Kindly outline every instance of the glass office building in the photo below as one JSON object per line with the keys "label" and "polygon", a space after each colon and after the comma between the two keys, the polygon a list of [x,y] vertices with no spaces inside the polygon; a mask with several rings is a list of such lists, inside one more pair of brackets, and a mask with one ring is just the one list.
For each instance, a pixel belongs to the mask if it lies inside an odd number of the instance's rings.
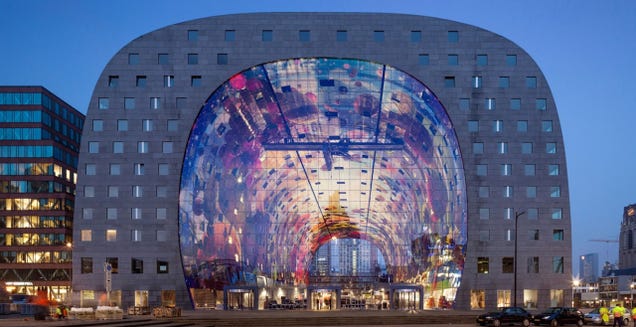
{"label": "glass office building", "polygon": [[23,294],[61,301],[66,300],[70,294],[72,271],[71,259],[73,216],[79,147],[84,115],[70,106],[43,87],[31,86],[26,87],[0,86],[0,278],[3,290],[10,294]]}
{"label": "glass office building", "polygon": [[[110,302],[124,307],[164,305],[259,309],[300,306],[316,311],[349,307],[372,309],[443,308],[481,308],[518,304],[531,309],[568,303],[571,278],[571,251],[569,201],[564,149],[557,111],[545,77],[529,55],[509,40],[474,26],[434,18],[408,15],[360,13],[263,13],[209,17],[161,28],[129,42],[112,58],[100,76],[89,106],[80,157],[73,260],[73,302],[84,306]],[[106,267],[112,268],[112,280],[105,280]]]}

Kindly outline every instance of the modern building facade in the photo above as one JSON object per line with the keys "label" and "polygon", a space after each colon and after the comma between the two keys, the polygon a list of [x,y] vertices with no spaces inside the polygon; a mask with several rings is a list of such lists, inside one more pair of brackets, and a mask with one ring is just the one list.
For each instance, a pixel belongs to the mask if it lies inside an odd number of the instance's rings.
{"label": "modern building facade", "polygon": [[579,264],[580,280],[584,283],[594,283],[598,281],[600,269],[599,262],[599,257],[598,253],[590,253],[581,256],[580,259]]}
{"label": "modern building facade", "polygon": [[45,296],[50,300],[64,301],[70,295],[72,272],[71,264],[73,216],[80,139],[85,116],[43,87],[35,86],[0,86],[0,279],[4,291],[11,294],[24,294],[36,296]]}
{"label": "modern building facade", "polygon": [[[209,17],[166,27],[136,38],[115,54],[100,76],[90,102],[80,158],[74,235],[73,278],[74,303],[87,306],[111,301],[121,306],[178,305],[184,307],[218,305],[263,308],[268,301],[303,300],[311,309],[336,308],[341,304],[362,303],[368,308],[456,307],[477,309],[516,304],[532,308],[569,303],[571,296],[571,238],[568,181],[563,141],[557,110],[549,86],[539,67],[523,49],[495,33],[453,21],[411,15],[362,13],[260,13]],[[345,281],[312,275],[312,258],[334,239],[359,239],[371,243],[367,256],[377,247],[386,266],[385,278]],[[113,269],[109,280],[105,268]]]}

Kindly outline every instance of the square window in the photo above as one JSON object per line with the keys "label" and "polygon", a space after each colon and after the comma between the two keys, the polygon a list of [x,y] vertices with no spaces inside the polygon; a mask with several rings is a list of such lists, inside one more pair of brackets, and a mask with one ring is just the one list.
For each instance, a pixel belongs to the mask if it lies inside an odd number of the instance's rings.
{"label": "square window", "polygon": [[108,81],[108,85],[110,88],[114,88],[118,86],[119,84],[119,76],[109,76]]}
{"label": "square window", "polygon": [[104,121],[100,119],[93,119],[93,132],[100,132],[104,130]]}
{"label": "square window", "polygon": [[167,219],[167,209],[165,208],[156,208],[156,218],[159,220],[163,220]]}
{"label": "square window", "polygon": [[458,31],[448,31],[447,37],[448,41],[449,42],[453,43],[457,43],[459,39],[459,35]]}
{"label": "square window", "polygon": [[229,42],[234,41],[235,41],[235,34],[236,34],[235,30],[225,30],[224,36],[224,40]]}
{"label": "square window", "polygon": [[138,258],[131,258],[131,273],[134,274],[142,274],[143,272],[143,260]]}
{"label": "square window", "polygon": [[228,54],[224,53],[218,53],[217,56],[217,64],[220,65],[227,65],[228,63]]}
{"label": "square window", "polygon": [[118,120],[117,123],[117,130],[120,131],[128,131],[128,120]]}
{"label": "square window", "polygon": [[93,258],[91,257],[82,257],[81,260],[81,274],[88,274],[93,273]]}
{"label": "square window", "polygon": [[537,98],[535,102],[535,106],[536,110],[545,111],[547,108],[547,100],[544,98]]}
{"label": "square window", "polygon": [[480,219],[485,220],[489,219],[490,213],[490,212],[489,208],[480,208],[479,211],[479,215]]}
{"label": "square window", "polygon": [[201,76],[191,76],[191,87],[200,87],[201,85]]}
{"label": "square window", "polygon": [[92,241],[92,230],[81,230],[80,237],[82,242],[88,242]]}
{"label": "square window", "polygon": [[479,164],[477,165],[476,166],[476,174],[479,176],[487,176],[487,165],[483,164]]}
{"label": "square window", "polygon": [[516,66],[517,64],[517,56],[513,54],[508,54],[510,55],[506,55],[506,65],[509,66]]}
{"label": "square window", "polygon": [[422,32],[419,30],[413,30],[415,31],[411,31],[410,36],[410,41],[414,43],[418,43],[421,41],[422,37]]}
{"label": "square window", "polygon": [[542,132],[552,132],[553,130],[553,125],[551,120],[545,120],[547,121],[542,121]]}
{"label": "square window", "polygon": [[498,145],[498,153],[500,154],[504,154],[508,153],[508,143],[506,142],[499,142]]}
{"label": "square window", "polygon": [[118,209],[116,208],[107,208],[107,219],[112,220],[114,220],[118,218]]}
{"label": "square window", "polygon": [[131,219],[136,220],[142,219],[142,209],[140,208],[131,208]]}
{"label": "square window", "polygon": [[537,88],[537,78],[534,76],[527,76],[526,79],[526,87],[532,89]]}
{"label": "square window", "polygon": [[527,218],[531,220],[535,220],[538,219],[538,209],[536,208],[528,208],[526,211]]}
{"label": "square window", "polygon": [[109,98],[98,98],[98,108],[101,110],[105,109],[109,109]]}
{"label": "square window", "polygon": [[512,173],[512,165],[510,164],[501,164],[500,167],[501,171],[501,175],[504,176],[510,176]]}
{"label": "square window", "polygon": [[537,229],[530,229],[529,228],[528,233],[529,240],[539,240],[539,230]]}
{"label": "square window", "polygon": [[476,58],[477,67],[478,66],[487,66],[488,64],[488,56],[485,54],[478,54]]}
{"label": "square window", "polygon": [[469,121],[468,122],[468,131],[471,132],[479,132],[479,121],[475,120],[471,120]]}
{"label": "square window", "polygon": [[167,123],[167,131],[174,132],[178,131],[178,120],[168,120]]}
{"label": "square window", "polygon": [[485,101],[485,106],[486,110],[494,110],[496,107],[496,99],[494,98],[486,98]]}
{"label": "square window", "polygon": [[121,141],[117,141],[113,142],[113,153],[118,154],[120,154],[124,153],[124,143]]}
{"label": "square window", "polygon": [[564,240],[564,230],[562,229],[556,229],[554,230],[553,231],[553,240],[561,241]]}
{"label": "square window", "polygon": [[173,142],[163,142],[162,145],[162,152],[165,153],[172,153],[173,151]]}
{"label": "square window", "polygon": [[555,208],[551,209],[551,218],[557,220],[563,219],[562,218],[562,209],[558,208]]}
{"label": "square window", "polygon": [[155,109],[155,110],[160,108],[161,106],[161,98],[159,97],[151,97],[150,100],[150,109]]}
{"label": "square window", "polygon": [[524,165],[524,175],[527,176],[535,176],[536,172],[536,166],[533,164],[528,164]]}
{"label": "square window", "polygon": [[262,41],[266,42],[270,42],[273,41],[273,31],[271,30],[263,30],[262,33]]}
{"label": "square window", "polygon": [[91,141],[92,142],[88,142],[89,148],[89,153],[94,153],[92,154],[99,153],[99,142]]}
{"label": "square window", "polygon": [[479,241],[489,241],[490,239],[490,231],[488,230],[480,230],[479,233]]}
{"label": "square window", "polygon": [[137,149],[138,147],[138,153],[148,153],[149,151],[149,142],[145,141],[139,141],[138,144]]}
{"label": "square window", "polygon": [[499,87],[502,88],[509,88],[510,86],[510,78],[507,76],[500,76],[499,79]]}
{"label": "square window", "polygon": [[126,97],[124,100],[124,108],[127,109],[135,109],[135,98]]}
{"label": "square window", "polygon": [[140,198],[143,197],[143,187],[139,185],[136,185],[132,186],[132,197],[136,198]]}
{"label": "square window", "polygon": [[459,106],[460,110],[469,110],[470,106],[470,102],[469,98],[460,98],[459,101]]}
{"label": "square window", "polygon": [[119,187],[117,186],[109,186],[107,187],[108,197],[114,198],[117,198],[119,194]]}
{"label": "square window", "polygon": [[157,62],[161,65],[165,65],[169,64],[169,55],[166,53],[159,53],[158,56]]}
{"label": "square window", "polygon": [[552,272],[555,273],[560,273],[560,274],[564,273],[564,257],[553,257],[553,267]]}
{"label": "square window", "polygon": [[187,56],[187,61],[188,65],[197,65],[198,63],[198,54],[194,53],[189,53]]}
{"label": "square window", "polygon": [[145,76],[136,76],[136,87],[146,87],[147,81],[147,77]]}
{"label": "square window", "polygon": [[142,130],[145,132],[149,132],[153,131],[153,121],[149,119],[143,119],[142,122]]}
{"label": "square window", "polygon": [[529,257],[527,260],[528,264],[527,271],[527,273],[539,273],[539,257]]}
{"label": "square window", "polygon": [[511,186],[504,186],[503,191],[503,197],[506,198],[511,198],[513,195],[513,187]]}
{"label": "square window", "polygon": [[163,82],[164,80],[164,87],[168,87],[169,88],[174,87],[174,76],[172,75],[164,75]]}
{"label": "square window", "polygon": [[106,232],[106,241],[109,242],[115,242],[117,239],[117,230],[113,229],[107,229]]}
{"label": "square window", "polygon": [[93,214],[94,212],[93,208],[83,208],[82,211],[82,215],[83,219],[91,219],[93,218]]}
{"label": "square window", "polygon": [[520,110],[521,108],[521,99],[517,98],[514,98],[510,99],[510,109],[513,110]]}
{"label": "square window", "polygon": [[117,176],[117,175],[121,175],[121,166],[120,164],[116,164],[112,163],[109,167],[109,174]]}
{"label": "square window", "polygon": [[375,42],[384,42],[384,31],[380,30],[377,30],[373,32],[373,38]]}
{"label": "square window", "polygon": [[134,174],[138,176],[144,175],[145,171],[145,165],[142,163],[135,163],[134,166]]}
{"label": "square window", "polygon": [[476,154],[483,154],[484,150],[484,143],[480,142],[474,142],[472,147],[473,149],[473,153]]}
{"label": "square window", "polygon": [[186,99],[188,98],[182,97],[177,97],[175,101],[177,102],[175,103],[176,109],[185,109],[186,107]]}
{"label": "square window", "polygon": [[89,198],[91,198],[95,196],[95,188],[92,186],[84,186],[84,197]]}
{"label": "square window", "polygon": [[86,164],[85,167],[85,174],[91,176],[97,175],[96,174],[96,165],[94,164]]}
{"label": "square window", "polygon": [[165,186],[157,186],[156,189],[156,197],[159,198],[167,198],[167,187]]}
{"label": "square window", "polygon": [[479,190],[479,197],[482,198],[488,198],[489,196],[489,187],[485,186],[480,186],[478,190]]}
{"label": "square window", "polygon": [[497,120],[493,121],[493,132],[498,133],[503,132],[503,120]]}
{"label": "square window", "polygon": [[131,65],[135,65],[139,64],[139,54],[137,53],[130,53],[128,56],[128,64]]}
{"label": "square window", "polygon": [[533,144],[529,142],[523,142],[521,145],[521,153],[524,154],[531,154],[533,151]]}
{"label": "square window", "polygon": [[341,42],[346,42],[348,39],[348,34],[346,30],[338,30],[336,33],[336,41]]}
{"label": "square window", "polygon": [[512,257],[503,257],[502,260],[502,273],[514,273],[514,258]]}
{"label": "square window", "polygon": [[487,257],[478,257],[477,262],[477,272],[480,274],[488,274],[489,272],[489,258]]}
{"label": "square window", "polygon": [[561,194],[560,190],[561,192],[560,186],[554,186],[550,187],[550,197],[553,198],[558,198],[562,195]]}
{"label": "square window", "polygon": [[114,257],[107,257],[106,259],[106,263],[110,264],[111,268],[111,273],[114,274],[118,274],[118,258]]}
{"label": "square window", "polygon": [[448,64],[448,65],[455,66],[459,64],[458,59],[458,55],[454,54],[449,54],[447,58]]}
{"label": "square window", "polygon": [[159,242],[163,242],[167,241],[167,231],[162,230],[158,230],[156,233],[157,241]]}
{"label": "square window", "polygon": [[536,186],[528,186],[526,189],[526,197],[529,198],[536,198],[537,193],[537,189]]}
{"label": "square window", "polygon": [[157,261],[157,274],[165,274],[169,273],[169,268],[168,261],[158,260]]}
{"label": "square window", "polygon": [[446,88],[454,88],[455,86],[455,77],[453,76],[446,76],[444,79],[444,84]]}
{"label": "square window", "polygon": [[187,39],[190,41],[197,41],[198,39],[198,30],[188,30],[187,33]]}
{"label": "square window", "polygon": [[420,65],[429,65],[430,61],[429,58],[429,54],[419,54],[418,57],[418,61]]}
{"label": "square window", "polygon": [[548,165],[548,175],[551,176],[558,176],[559,174],[559,165],[557,164],[552,164]]}
{"label": "square window", "polygon": [[160,163],[158,166],[158,174],[161,176],[165,176],[169,175],[169,164],[164,163]]}
{"label": "square window", "polygon": [[556,143],[551,142],[547,142],[549,143],[546,143],[546,153],[549,154],[555,154],[557,151],[556,147]]}
{"label": "square window", "polygon": [[311,34],[309,30],[300,30],[299,33],[299,41],[302,42],[309,42],[311,39]]}
{"label": "square window", "polygon": [[524,120],[519,120],[521,121],[517,121],[517,131],[520,132],[527,132],[528,130],[528,121]]}
{"label": "square window", "polygon": [[482,86],[482,77],[480,76],[473,76],[472,79],[472,87],[475,88],[481,88]]}
{"label": "square window", "polygon": [[132,230],[131,233],[131,241],[136,242],[141,242],[142,240],[142,234],[141,230]]}

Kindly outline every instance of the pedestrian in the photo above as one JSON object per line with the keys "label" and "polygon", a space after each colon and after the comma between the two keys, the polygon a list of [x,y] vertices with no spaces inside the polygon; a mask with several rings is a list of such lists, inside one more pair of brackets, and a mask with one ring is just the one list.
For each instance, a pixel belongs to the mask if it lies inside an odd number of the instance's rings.
{"label": "pedestrian", "polygon": [[601,317],[604,326],[609,324],[609,312],[607,308],[606,307],[602,307],[599,309],[599,313]]}
{"label": "pedestrian", "polygon": [[631,311],[632,322],[633,321],[635,325],[635,327],[636,327],[636,307],[633,307]]}
{"label": "pedestrian", "polygon": [[625,310],[619,302],[612,310],[612,314],[614,318],[613,327],[617,326],[622,327],[623,325],[623,317],[625,313]]}
{"label": "pedestrian", "polygon": [[55,311],[55,315],[59,321],[60,320],[61,320],[63,315],[61,306],[57,306],[56,310]]}

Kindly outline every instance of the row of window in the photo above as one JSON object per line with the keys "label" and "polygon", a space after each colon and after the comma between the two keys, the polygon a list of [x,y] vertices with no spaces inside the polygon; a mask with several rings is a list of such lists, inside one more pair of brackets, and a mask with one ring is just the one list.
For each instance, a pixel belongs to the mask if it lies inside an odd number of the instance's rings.
{"label": "row of window", "polygon": [[68,181],[76,182],[76,173],[64,168],[61,166],[51,163],[0,163],[0,176],[55,176],[66,179]]}
{"label": "row of window", "polygon": [[[497,133],[502,133],[504,130],[504,125],[505,125],[503,120],[492,120],[490,123],[492,132]],[[480,129],[480,120],[468,120],[467,123],[467,127],[469,132],[474,133],[479,132],[483,130],[483,128]],[[554,125],[552,120],[542,120],[540,126],[540,131],[544,133],[550,133],[554,131],[553,125]],[[528,132],[529,124],[529,120],[516,120],[516,132]]]}
{"label": "row of window", "polygon": [[72,228],[72,218],[61,216],[0,216],[0,228]]}
{"label": "row of window", "polygon": [[70,263],[72,259],[71,251],[0,251],[0,263],[25,263],[29,264],[38,263]]}
{"label": "row of window", "polygon": [[[526,271],[527,273],[538,274],[540,273],[539,256],[529,257],[527,259]],[[481,274],[488,274],[490,270],[490,261],[491,261],[489,257],[478,257],[477,262],[477,272]],[[503,257],[501,260],[501,273],[514,273],[514,257]],[[552,266],[551,273],[564,273],[564,257],[560,256],[556,256],[552,258]]]}
{"label": "row of window", "polygon": [[[339,29],[335,31],[335,40],[339,42],[344,42],[349,41],[349,31],[344,29]],[[422,30],[411,30],[409,36],[409,41],[412,43],[420,43],[423,39],[423,34]],[[298,32],[298,41],[303,42],[311,42],[311,30],[307,29],[300,29]],[[189,42],[198,42],[200,31],[195,29],[188,29],[185,36]],[[266,42],[274,41],[274,30],[268,29],[263,29],[261,32],[261,41]],[[232,42],[237,40],[236,35],[237,33],[235,29],[224,29],[224,41]],[[459,43],[460,33],[456,30],[446,31],[448,32],[446,38],[449,43]],[[373,41],[378,42],[384,42],[385,38],[385,30],[373,30]],[[511,65],[516,65],[516,55],[514,61],[506,61]],[[134,64],[139,63],[134,61],[129,61],[129,64]]]}
{"label": "row of window", "polygon": [[0,182],[0,193],[58,193],[65,192],[71,194],[75,191],[73,186],[51,181],[30,181],[16,180],[10,181],[4,180]]}
{"label": "row of window", "polygon": [[[527,229],[528,240],[536,241],[540,240],[540,229]],[[557,241],[564,241],[564,229],[553,229],[552,232],[552,240]],[[479,230],[479,241],[491,241],[491,230]],[[512,229],[508,229],[504,231],[504,241],[514,241],[515,235],[515,231]]]}
{"label": "row of window", "polygon": [[[94,261],[92,257],[81,257],[81,268],[80,270],[81,274],[90,274],[94,272]],[[135,274],[140,274],[144,273],[144,260],[140,258],[131,258],[130,273]],[[156,259],[156,274],[165,274],[169,273],[169,265],[168,261]],[[118,274],[119,270],[119,258],[106,258],[106,263],[110,264],[111,268],[112,268],[111,273],[114,274]],[[102,273],[101,268],[96,271]]]}
{"label": "row of window", "polygon": [[56,145],[41,145],[43,146],[36,145],[14,146],[9,145],[5,146],[0,146],[0,158],[53,158],[63,162],[72,167],[77,167],[77,155],[60,148]]}
{"label": "row of window", "polygon": [[[156,129],[155,125],[155,121],[151,119],[141,119],[141,130],[145,132],[151,132]],[[129,120],[125,119],[120,119],[116,121],[116,127],[118,132],[124,132],[129,130]],[[92,122],[92,130],[95,132],[100,132],[104,130],[104,120],[100,119],[93,119]],[[176,132],[178,129],[178,120],[174,119],[168,119],[166,125],[166,131],[171,132]]]}
{"label": "row of window", "polygon": [[[50,110],[56,115],[62,118],[62,120],[67,122],[79,129],[81,129],[83,125],[83,116],[65,107],[59,103],[53,100],[45,94],[41,93],[27,92],[0,92],[0,105],[41,105]],[[0,119],[3,122],[14,122],[14,120]]]}
{"label": "row of window", "polygon": [[[155,110],[159,109],[163,106],[161,97],[149,97],[149,109]],[[110,102],[110,98],[106,97],[99,97],[98,100],[98,108],[102,110],[106,109],[110,109],[111,105]],[[187,98],[183,97],[176,97],[175,102],[175,109],[186,109],[186,102]],[[135,98],[124,98],[124,108],[129,109],[133,109],[137,107]],[[175,79],[173,76],[168,81]],[[172,83],[168,85],[173,85]]]}
{"label": "row of window", "polygon": [[[170,168],[169,164],[165,163],[159,163],[157,166],[157,174],[160,176],[168,176],[170,173]],[[109,166],[109,175],[113,176],[117,176],[122,174],[122,168],[121,164],[115,163],[111,163]],[[141,176],[146,174],[146,165],[142,163],[133,163],[133,169],[134,175]],[[88,176],[93,176],[97,175],[97,164],[85,164],[85,174]],[[94,151],[90,153],[95,153]]]}
{"label": "row of window", "polygon": [[[143,154],[150,153],[150,141],[138,141],[136,147],[137,153]],[[112,153],[117,154],[121,154],[125,153],[124,148],[124,141],[114,141],[111,143],[112,147]],[[161,153],[168,154],[173,152],[174,142],[168,141],[163,141]],[[100,142],[96,141],[91,141],[93,142],[89,142],[89,153],[99,153],[100,146]],[[87,175],[94,175],[96,164],[86,164],[85,169]]]}
{"label": "row of window", "polygon": [[6,199],[0,199],[0,211],[14,211],[23,210],[27,211],[38,210],[55,210],[72,211],[74,207],[74,201],[69,199],[49,198],[8,198]]}
{"label": "row of window", "polygon": [[[119,218],[119,212],[123,209],[117,208],[106,208],[105,213],[106,213],[105,218],[109,220],[114,220]],[[154,217],[159,220],[163,220],[167,219],[167,208],[154,208]],[[82,219],[93,219],[96,215],[96,210],[93,208],[82,208]],[[142,208],[131,208],[130,213],[130,218],[134,220],[142,219],[143,215],[142,216],[143,212]],[[81,239],[84,240],[84,238]]]}
{"label": "row of window", "polygon": [[[552,198],[557,198],[561,197],[561,186],[550,186],[545,188],[545,192]],[[526,190],[525,195],[528,198],[537,198],[538,188],[535,186],[519,186],[516,188],[521,188]],[[492,194],[492,188],[487,186],[479,187],[479,198],[489,198]],[[513,197],[514,190],[514,186],[503,186],[501,190],[501,196],[505,198]]]}
{"label": "row of window", "polygon": [[[487,298],[487,293],[485,289],[471,289],[470,294],[470,309],[482,310],[486,309],[486,299],[491,307],[496,305],[497,308],[505,308],[504,311],[512,313],[519,312],[520,309],[516,307],[511,307],[513,304],[511,300],[513,297],[510,289],[496,289],[496,303]],[[522,301],[519,305],[529,310],[536,310],[539,302],[539,289],[522,289]],[[544,294],[549,300],[549,307],[557,307],[565,305],[564,298],[564,289],[549,289],[549,294]],[[542,288],[541,293],[546,292]],[[504,287],[506,285],[498,285]]]}
{"label": "row of window", "polygon": [[[534,220],[539,219],[539,212],[538,208],[526,208],[523,212],[526,218],[530,220]],[[548,213],[550,218],[554,220],[559,220],[563,218],[563,208],[550,208]],[[515,210],[512,208],[504,208],[501,213],[501,217],[506,220],[515,219]],[[491,212],[490,208],[479,208],[479,215],[480,219],[491,219]]]}
{"label": "row of window", "polygon": [[[91,230],[85,229],[80,231],[80,241],[85,242],[93,242],[93,231]],[[118,234],[116,229],[107,229],[105,232],[105,241],[110,242],[116,242],[118,237],[117,234]],[[156,230],[155,235],[155,240],[159,242],[164,242],[168,240],[168,232],[164,230]],[[130,237],[130,241],[135,242],[142,242],[142,230],[131,230]],[[148,233],[147,229],[145,233]]]}
{"label": "row of window", "polygon": [[72,239],[70,235],[51,233],[26,233],[8,234],[0,233],[0,246],[32,246],[55,245],[65,245],[71,242]]}

